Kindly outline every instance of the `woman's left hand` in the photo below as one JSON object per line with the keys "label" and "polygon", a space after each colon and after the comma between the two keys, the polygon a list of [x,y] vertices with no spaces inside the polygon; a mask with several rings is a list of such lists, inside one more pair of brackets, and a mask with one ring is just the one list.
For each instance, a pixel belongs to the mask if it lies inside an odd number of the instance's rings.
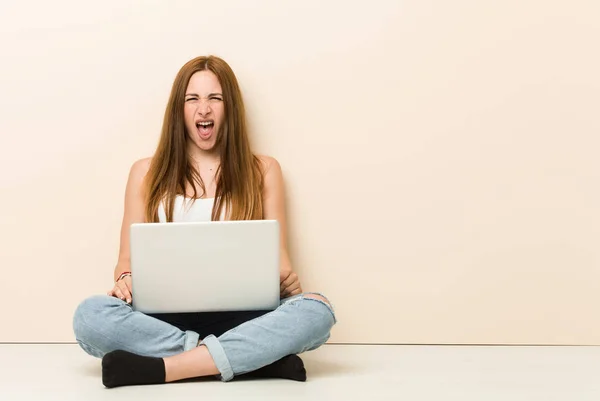
{"label": "woman's left hand", "polygon": [[302,290],[299,278],[297,274],[291,270],[280,270],[280,295],[282,299],[292,296],[297,295],[302,293]]}

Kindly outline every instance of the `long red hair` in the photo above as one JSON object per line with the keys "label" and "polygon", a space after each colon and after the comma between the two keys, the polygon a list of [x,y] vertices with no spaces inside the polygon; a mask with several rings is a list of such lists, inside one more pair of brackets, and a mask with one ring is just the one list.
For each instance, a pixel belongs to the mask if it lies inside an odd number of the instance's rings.
{"label": "long red hair", "polygon": [[225,110],[224,120],[216,145],[220,155],[220,165],[216,173],[216,187],[215,202],[212,213],[212,220],[219,220],[223,210],[227,211],[225,217],[229,220],[257,220],[263,218],[263,204],[262,199],[263,179],[261,163],[257,156],[252,153],[248,137],[245,110],[240,89],[236,78],[230,66],[223,60],[214,56],[196,58],[186,63],[178,73],[174,81],[164,117],[160,140],[146,176],[144,186],[146,203],[145,214],[147,222],[158,222],[158,206],[163,202],[168,223],[172,221],[176,195],[186,195],[186,188],[191,187],[194,194],[193,199],[198,197],[198,185],[205,193],[205,187],[200,175],[187,151],[187,138],[184,117],[184,105],[186,89],[193,74],[199,71],[209,70],[217,76],[221,85]]}

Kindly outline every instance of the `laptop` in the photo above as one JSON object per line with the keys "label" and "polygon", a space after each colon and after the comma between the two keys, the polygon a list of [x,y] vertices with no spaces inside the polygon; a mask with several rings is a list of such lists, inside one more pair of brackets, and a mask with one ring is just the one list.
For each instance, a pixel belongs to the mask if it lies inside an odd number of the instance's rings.
{"label": "laptop", "polygon": [[130,226],[130,249],[132,280],[132,306],[134,310],[146,313],[211,312],[227,311],[274,310],[279,306],[280,296],[279,270],[280,256],[279,223],[275,220],[245,220],[238,221],[182,222],[160,223],[137,223]]}

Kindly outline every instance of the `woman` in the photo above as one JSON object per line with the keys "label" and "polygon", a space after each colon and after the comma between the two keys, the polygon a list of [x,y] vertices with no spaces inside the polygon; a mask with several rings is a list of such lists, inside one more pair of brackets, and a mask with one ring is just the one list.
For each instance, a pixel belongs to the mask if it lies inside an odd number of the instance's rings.
{"label": "woman", "polygon": [[[79,305],[74,315],[74,329],[77,341],[86,352],[102,359],[103,384],[108,387],[169,382],[202,376],[219,375],[224,382],[243,374],[260,377],[278,377],[305,381],[305,371],[301,360],[296,354],[317,348],[328,340],[331,327],[336,323],[333,310],[326,297],[313,293],[303,293],[298,276],[293,271],[286,248],[286,225],[282,175],[280,165],[271,157],[254,155],[249,146],[243,101],[235,75],[226,62],[214,56],[194,58],[184,65],[175,79],[166,111],[159,145],[153,157],[137,161],[131,168],[126,189],[119,258],[114,272],[115,284],[107,295],[88,298]],[[132,299],[129,248],[129,228],[132,223],[221,220],[275,219],[279,221],[281,233],[280,289],[282,301],[277,309],[268,313],[209,313],[146,315],[131,309]]]}

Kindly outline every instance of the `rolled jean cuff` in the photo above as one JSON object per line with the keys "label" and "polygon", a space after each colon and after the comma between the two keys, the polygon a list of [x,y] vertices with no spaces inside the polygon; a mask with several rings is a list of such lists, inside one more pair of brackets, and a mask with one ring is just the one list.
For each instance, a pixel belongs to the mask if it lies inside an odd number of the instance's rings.
{"label": "rolled jean cuff", "polygon": [[188,351],[197,347],[198,345],[199,338],[199,334],[193,331],[186,331],[184,349],[184,351]]}
{"label": "rolled jean cuff", "polygon": [[210,335],[205,337],[199,345],[205,345],[213,359],[214,362],[221,375],[221,381],[229,381],[234,378],[234,374],[232,368],[223,348],[218,339],[214,335]]}

